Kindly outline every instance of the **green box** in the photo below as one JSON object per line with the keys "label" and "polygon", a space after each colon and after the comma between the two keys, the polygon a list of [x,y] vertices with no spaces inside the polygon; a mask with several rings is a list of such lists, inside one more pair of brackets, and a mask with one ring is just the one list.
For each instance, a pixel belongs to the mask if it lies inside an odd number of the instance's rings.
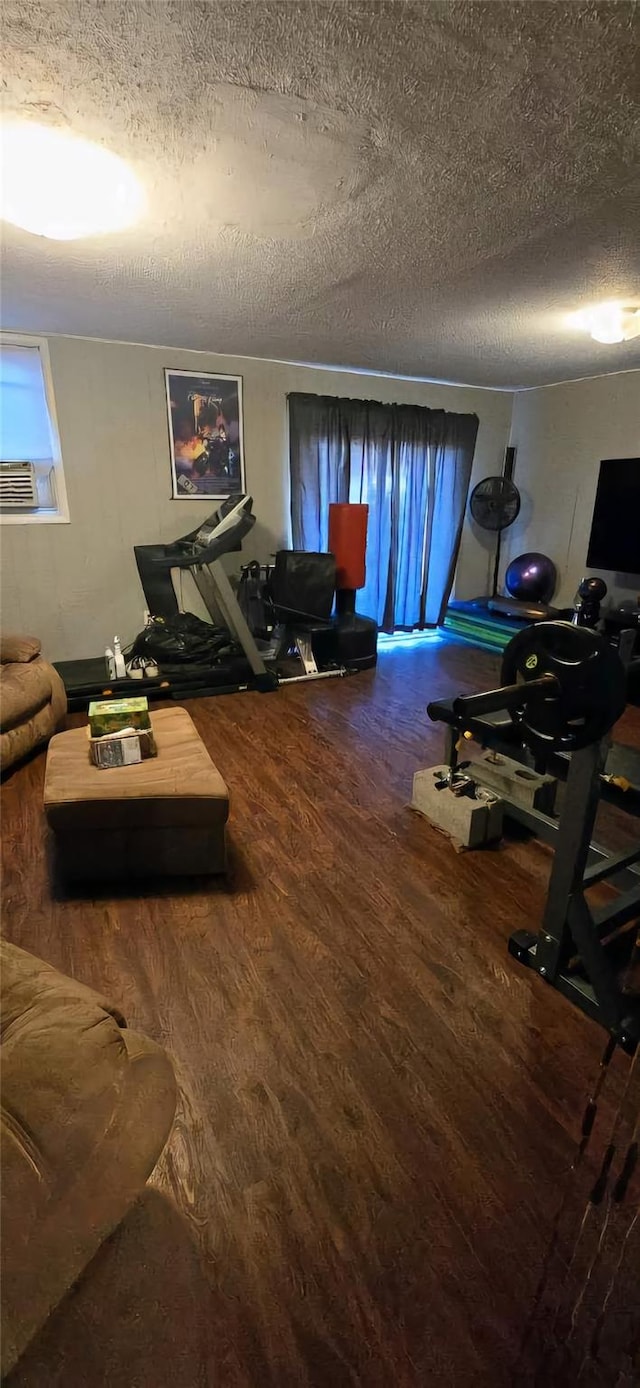
{"label": "green box", "polygon": [[151,730],[151,724],[148,706],[148,701],[146,697],[124,699],[92,701],[89,706],[89,723],[92,737],[101,737],[107,734],[118,732],[125,728],[131,728],[137,730]]}

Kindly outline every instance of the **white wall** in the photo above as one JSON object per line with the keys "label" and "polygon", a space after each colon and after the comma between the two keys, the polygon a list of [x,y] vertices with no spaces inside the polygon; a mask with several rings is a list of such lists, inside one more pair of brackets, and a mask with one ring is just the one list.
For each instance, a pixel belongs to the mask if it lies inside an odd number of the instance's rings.
{"label": "white wall", "polygon": [[[473,479],[500,469],[508,435],[513,397],[509,393],[443,385],[203,353],[51,336],[48,341],[71,520],[69,525],[4,526],[1,537],[3,627],[41,635],[47,654],[54,659],[99,655],[117,631],[124,643],[142,627],[143,598],[133,555],[133,544],[170,541],[189,530],[213,508],[210,502],[171,501],[164,367],[243,375],[246,476],[258,520],[242,556],[264,558],[288,540],[287,393],[302,391],[415,403],[457,412],[477,412],[480,420]],[[486,590],[490,555],[467,528],[460,558],[456,593],[464,598]]]}
{"label": "white wall", "polygon": [[[571,605],[578,585],[584,574],[600,461],[607,458],[640,456],[640,371],[634,371],[518,392],[514,401],[511,442],[517,449],[514,477],[522,496],[521,514],[504,536],[502,574],[510,558],[531,549],[548,554],[557,564],[559,579],[554,601],[559,606]],[[634,598],[640,591],[640,576],[602,573],[613,599]]]}

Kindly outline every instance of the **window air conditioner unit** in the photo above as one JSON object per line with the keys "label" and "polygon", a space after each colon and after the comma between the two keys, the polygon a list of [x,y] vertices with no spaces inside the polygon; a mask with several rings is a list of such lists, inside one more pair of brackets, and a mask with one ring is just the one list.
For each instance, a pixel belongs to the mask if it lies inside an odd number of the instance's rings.
{"label": "window air conditioner unit", "polygon": [[22,462],[0,462],[0,507],[23,508],[34,508],[38,506],[38,499],[35,466],[30,461]]}

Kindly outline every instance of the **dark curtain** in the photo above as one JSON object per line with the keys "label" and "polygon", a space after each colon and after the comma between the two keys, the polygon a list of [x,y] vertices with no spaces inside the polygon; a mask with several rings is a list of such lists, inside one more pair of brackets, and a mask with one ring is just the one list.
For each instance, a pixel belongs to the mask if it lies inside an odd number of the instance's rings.
{"label": "dark curtain", "polygon": [[329,503],[333,501],[366,502],[369,506],[366,583],[358,603],[360,611],[374,617],[385,630],[436,625],[442,621],[453,582],[478,426],[478,416],[453,414],[411,405],[396,405],[305,394],[289,395],[290,460],[292,533],[294,549],[322,550],[327,548]]}

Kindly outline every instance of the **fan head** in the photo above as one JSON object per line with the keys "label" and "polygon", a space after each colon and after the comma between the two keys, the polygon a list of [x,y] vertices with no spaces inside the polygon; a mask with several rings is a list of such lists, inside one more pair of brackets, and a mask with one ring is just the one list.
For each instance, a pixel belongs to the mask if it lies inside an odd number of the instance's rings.
{"label": "fan head", "polygon": [[513,481],[506,476],[491,476],[480,481],[473,490],[470,500],[470,510],[474,519],[482,528],[492,531],[502,531],[514,522],[520,510],[520,495]]}

